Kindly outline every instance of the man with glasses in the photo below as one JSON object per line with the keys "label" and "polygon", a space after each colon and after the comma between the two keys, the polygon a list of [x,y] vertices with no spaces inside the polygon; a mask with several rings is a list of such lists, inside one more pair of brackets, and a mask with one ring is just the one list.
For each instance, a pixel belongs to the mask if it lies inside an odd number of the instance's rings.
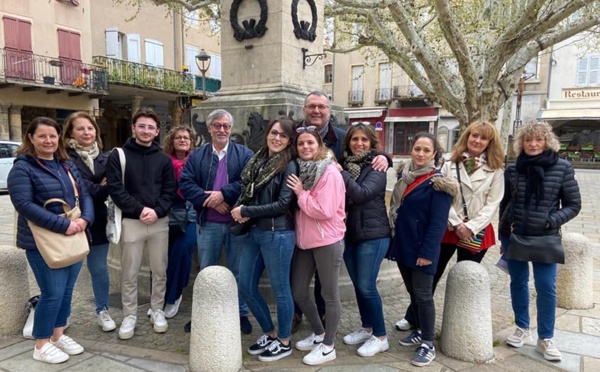
{"label": "man with glasses", "polygon": [[[304,116],[304,120],[299,123],[298,128],[302,127],[316,130],[320,135],[326,147],[333,151],[339,164],[344,164],[344,158],[341,147],[343,139],[346,133],[343,129],[333,125],[331,118],[331,114],[329,98],[323,91],[313,91],[306,96],[303,110]],[[325,318],[325,302],[321,295],[321,284],[319,279],[318,272],[316,272],[315,279],[315,299],[319,314],[323,322]],[[372,164],[373,168],[378,171],[385,172],[388,168],[393,166],[392,159],[382,154],[375,157]],[[292,333],[296,332],[300,323],[302,322],[302,312],[299,307],[295,303],[295,312],[292,327]]]}
{"label": "man with glasses", "polygon": [[[224,110],[219,109],[210,113],[207,118],[207,127],[211,137],[211,142],[193,151],[185,165],[180,178],[180,188],[185,198],[193,204],[197,214],[198,231],[197,240],[200,269],[218,264],[224,245],[228,268],[232,271],[237,281],[239,276],[239,256],[242,248],[245,244],[246,235],[234,235],[230,233],[229,225],[232,221],[230,211],[240,196],[241,190],[241,173],[244,167],[253,154],[251,150],[243,145],[230,141],[231,132],[234,120],[231,114]],[[243,299],[239,296],[240,326],[243,333],[248,334],[252,333],[252,326],[248,319],[248,308]],[[190,331],[191,322],[185,325],[185,330]]]}
{"label": "man with glasses", "polygon": [[107,168],[107,180],[108,192],[115,204],[122,212],[121,260],[122,278],[122,303],[124,319],[119,330],[119,339],[130,339],[134,335],[137,319],[138,291],[137,280],[141,265],[144,248],[147,248],[152,278],[152,286],[150,320],[156,333],[163,333],[167,331],[168,325],[163,311],[166,288],[166,274],[168,259],[168,214],[177,189],[171,158],[163,152],[158,144],[154,141],[160,130],[160,118],[151,108],[141,108],[134,114],[132,128],[133,138],[129,138],[123,147],[125,158],[124,180],[118,151],[113,151],[109,157]]}

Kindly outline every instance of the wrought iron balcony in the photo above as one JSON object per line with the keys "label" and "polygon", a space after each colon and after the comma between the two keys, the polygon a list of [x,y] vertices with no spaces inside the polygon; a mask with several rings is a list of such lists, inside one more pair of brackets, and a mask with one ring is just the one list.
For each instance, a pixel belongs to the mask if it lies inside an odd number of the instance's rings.
{"label": "wrought iron balcony", "polygon": [[33,86],[36,91],[40,87],[54,87],[65,90],[106,94],[108,89],[106,76],[107,72],[105,68],[96,65],[83,63],[80,61],[34,54],[30,52],[14,50],[6,48],[0,48],[0,80],[5,84],[17,84]]}
{"label": "wrought iron balcony", "polygon": [[398,99],[425,99],[426,97],[422,90],[412,83],[411,85],[394,86],[393,91],[393,98]]}
{"label": "wrought iron balcony", "polygon": [[392,88],[381,88],[375,90],[375,102],[387,102],[392,100]]}
{"label": "wrought iron balcony", "polygon": [[106,68],[108,72],[108,83],[132,86],[147,89],[152,89],[182,94],[180,93],[193,94],[194,89],[193,84],[193,74],[163,68],[102,56],[93,56],[93,62]]}
{"label": "wrought iron balcony", "polygon": [[[221,87],[221,80],[216,79],[212,78],[206,78],[206,91],[209,93],[214,93],[218,91]],[[195,78],[195,88],[198,92],[202,90],[202,77],[196,75]]]}
{"label": "wrought iron balcony", "polygon": [[364,103],[364,91],[362,90],[352,90],[348,92],[348,104],[352,104],[352,105],[356,104],[360,104]]}

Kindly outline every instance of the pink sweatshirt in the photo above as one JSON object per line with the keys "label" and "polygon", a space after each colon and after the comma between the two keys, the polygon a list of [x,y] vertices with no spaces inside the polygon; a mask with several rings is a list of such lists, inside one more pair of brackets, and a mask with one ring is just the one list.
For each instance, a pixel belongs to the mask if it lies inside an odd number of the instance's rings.
{"label": "pink sweatshirt", "polygon": [[302,249],[308,249],[322,247],[343,240],[346,229],[345,222],[345,185],[340,171],[331,163],[326,168],[320,178],[311,190],[304,190],[298,196],[298,203],[300,208],[296,213],[296,245]]}

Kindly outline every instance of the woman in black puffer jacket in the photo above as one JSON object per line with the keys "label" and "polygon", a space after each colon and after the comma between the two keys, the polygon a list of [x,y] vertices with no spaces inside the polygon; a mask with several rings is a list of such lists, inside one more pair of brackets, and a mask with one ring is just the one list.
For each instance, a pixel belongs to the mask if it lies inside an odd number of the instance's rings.
{"label": "woman in black puffer jacket", "polygon": [[[538,339],[536,350],[549,361],[561,361],[561,354],[552,341],[554,330],[556,299],[555,283],[558,263],[563,263],[564,257],[553,253],[544,242],[555,238],[560,232],[560,227],[578,214],[581,208],[581,197],[573,168],[569,162],[558,157],[559,143],[549,123],[533,121],[523,126],[516,135],[515,150],[519,154],[515,165],[510,166],[505,173],[505,190],[504,197],[500,205],[500,239],[508,261],[508,267],[511,279],[511,299],[517,327],[514,333],[507,338],[507,344],[514,347],[520,347],[532,337],[529,328],[529,262],[532,262],[537,298],[536,303],[537,307]],[[542,238],[542,242],[527,246],[518,244],[511,236]]]}

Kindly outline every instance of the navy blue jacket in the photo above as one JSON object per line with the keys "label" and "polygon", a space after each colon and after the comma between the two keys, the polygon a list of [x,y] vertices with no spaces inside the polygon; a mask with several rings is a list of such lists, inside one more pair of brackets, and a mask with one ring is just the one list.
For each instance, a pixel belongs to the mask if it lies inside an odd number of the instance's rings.
{"label": "navy blue jacket", "polygon": [[[209,195],[204,191],[211,191],[213,188],[219,161],[217,154],[213,154],[213,148],[212,144],[208,143],[194,150],[190,155],[182,171],[179,183],[179,186],[185,198],[193,204],[194,208],[197,212],[197,219],[199,224],[203,225],[206,219],[205,209],[203,204]],[[228,183],[221,190],[225,201],[231,208],[236,204],[241,192],[241,180],[240,176],[244,167],[253,155],[252,151],[246,146],[230,141],[227,152],[227,169]]]}
{"label": "navy blue jacket", "polygon": [[90,245],[99,245],[109,243],[106,236],[107,208],[105,202],[108,196],[108,190],[107,186],[101,186],[101,182],[106,176],[106,169],[108,157],[108,153],[104,152],[100,152],[94,160],[94,174],[74,149],[68,147],[67,152],[73,163],[77,168],[79,172],[83,182],[86,186],[90,195],[93,199],[94,215],[94,222],[90,227]]}
{"label": "navy blue jacket", "polygon": [[[44,202],[52,198],[60,198],[67,202],[71,207],[75,207],[75,197],[73,193],[68,192],[63,178],[42,164],[38,159],[29,155],[19,154],[16,159],[7,180],[11,201],[19,215],[17,233],[17,247],[29,250],[38,250],[27,222],[29,220],[42,227],[57,233],[65,233],[72,221],[60,216],[64,211],[60,203],[52,203],[43,209]],[[93,203],[86,187],[82,180],[78,171],[70,161],[60,161],[65,170],[70,171],[78,186],[81,217],[91,225],[94,221]]]}
{"label": "navy blue jacket", "polygon": [[[440,244],[446,230],[449,212],[456,189],[456,182],[452,179],[440,176],[439,169],[434,176],[418,185],[404,197],[397,210],[397,216],[395,222],[395,233],[391,247],[390,258],[396,260],[402,265],[411,269],[418,270],[434,275],[436,270],[440,252]],[[417,258],[424,258],[432,261],[432,265],[424,266],[416,266]]]}

